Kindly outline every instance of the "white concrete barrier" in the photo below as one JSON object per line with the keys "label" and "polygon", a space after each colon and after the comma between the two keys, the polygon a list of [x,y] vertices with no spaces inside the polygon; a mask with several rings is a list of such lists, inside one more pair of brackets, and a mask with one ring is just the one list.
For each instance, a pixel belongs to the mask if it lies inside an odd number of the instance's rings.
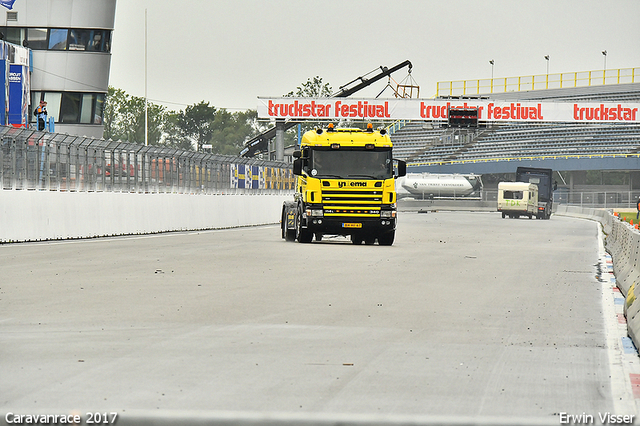
{"label": "white concrete barrier", "polygon": [[113,193],[109,192],[72,192],[0,190],[0,242],[15,242],[154,233],[172,231],[212,229],[279,223],[282,201],[292,199],[291,193],[264,194],[205,195]]}
{"label": "white concrete barrier", "polygon": [[611,255],[613,263],[613,271],[616,278],[616,284],[625,298],[624,312],[627,322],[628,333],[637,348],[640,347],[640,300],[636,297],[636,293],[640,294],[640,289],[636,288],[640,282],[640,232],[636,228],[614,216],[612,210],[598,209],[591,209],[569,206],[560,206],[557,214],[586,218],[598,221],[602,224],[605,235],[605,245],[607,250]]}

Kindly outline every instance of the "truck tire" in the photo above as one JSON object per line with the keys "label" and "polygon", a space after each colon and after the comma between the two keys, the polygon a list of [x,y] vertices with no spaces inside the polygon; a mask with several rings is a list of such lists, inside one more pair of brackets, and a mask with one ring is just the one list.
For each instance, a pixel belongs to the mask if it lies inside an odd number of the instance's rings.
{"label": "truck tire", "polygon": [[289,228],[287,218],[287,209],[283,206],[281,227],[282,231],[282,238],[289,242],[294,241],[295,241],[296,235],[296,230],[294,229]]}
{"label": "truck tire", "polygon": [[502,214],[502,218],[503,220],[506,216],[506,213],[505,212],[502,212],[501,216]]}
{"label": "truck tire", "polygon": [[384,246],[390,246],[393,244],[395,236],[395,230],[379,235],[378,238],[379,245]]}
{"label": "truck tire", "polygon": [[296,235],[296,230],[294,229],[290,229],[287,222],[285,222],[285,240],[290,242],[295,241]]}
{"label": "truck tire", "polygon": [[298,210],[296,217],[296,238],[299,243],[310,243],[313,237],[313,233],[312,233],[307,229],[302,228],[302,211]]}

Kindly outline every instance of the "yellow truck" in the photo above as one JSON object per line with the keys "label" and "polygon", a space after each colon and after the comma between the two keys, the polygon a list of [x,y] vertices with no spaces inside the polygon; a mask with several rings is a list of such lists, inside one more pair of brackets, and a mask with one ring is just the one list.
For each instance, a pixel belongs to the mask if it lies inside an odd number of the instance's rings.
{"label": "yellow truck", "polygon": [[502,213],[502,218],[508,216],[512,218],[518,218],[521,216],[526,216],[530,219],[534,216],[538,217],[538,188],[536,184],[525,182],[500,182],[498,185],[498,211]]}
{"label": "yellow truck", "polygon": [[[301,243],[310,243],[315,235],[316,241],[321,241],[324,235],[335,235],[348,236],[354,244],[373,244],[377,241],[381,245],[392,245],[394,241],[397,217],[395,178],[406,175],[406,162],[392,159],[392,142],[385,130],[374,130],[370,123],[365,130],[352,128],[335,128],[330,124],[327,128],[307,132],[303,135],[299,150],[294,152],[293,172],[296,177],[294,200],[285,202],[282,209],[281,224],[282,238],[288,241],[296,240]],[[398,170],[394,172],[394,161]]]}

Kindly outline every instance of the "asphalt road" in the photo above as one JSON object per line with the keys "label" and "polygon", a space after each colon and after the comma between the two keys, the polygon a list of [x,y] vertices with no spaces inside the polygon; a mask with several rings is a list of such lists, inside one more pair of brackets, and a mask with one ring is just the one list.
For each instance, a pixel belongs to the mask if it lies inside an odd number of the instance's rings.
{"label": "asphalt road", "polygon": [[101,411],[151,410],[217,410],[465,416],[531,417],[552,418],[561,414],[616,412],[602,311],[601,284],[595,278],[598,227],[591,221],[555,216],[550,220],[502,219],[498,213],[439,212],[426,214],[402,213],[394,246],[355,246],[340,237],[306,245],[281,241],[279,227],[271,226],[217,231],[0,246],[0,412],[65,412],[71,409]]}

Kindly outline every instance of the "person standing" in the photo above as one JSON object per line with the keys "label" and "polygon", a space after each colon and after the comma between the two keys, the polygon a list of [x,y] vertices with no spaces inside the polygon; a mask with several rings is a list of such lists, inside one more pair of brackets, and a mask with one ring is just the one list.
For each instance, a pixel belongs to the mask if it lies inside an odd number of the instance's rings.
{"label": "person standing", "polygon": [[640,196],[637,201],[637,211],[636,220],[638,220],[640,216]]}
{"label": "person standing", "polygon": [[40,101],[39,107],[34,111],[34,115],[37,117],[38,123],[38,130],[42,132],[45,128],[45,124],[47,120],[47,114],[46,105],[47,105],[46,101]]}

